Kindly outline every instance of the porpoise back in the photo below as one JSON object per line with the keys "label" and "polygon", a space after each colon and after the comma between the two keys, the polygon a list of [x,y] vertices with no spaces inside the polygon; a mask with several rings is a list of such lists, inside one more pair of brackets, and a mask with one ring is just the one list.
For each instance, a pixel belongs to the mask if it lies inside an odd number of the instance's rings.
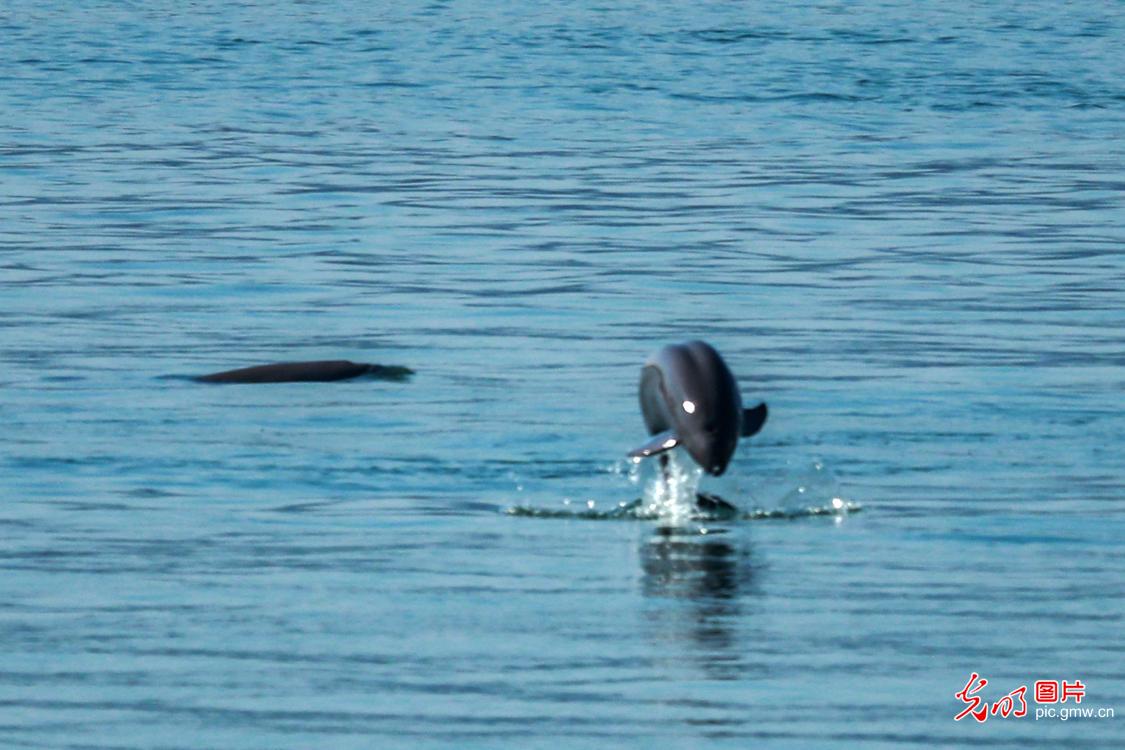
{"label": "porpoise back", "polygon": [[196,377],[197,382],[227,384],[249,384],[299,382],[325,382],[345,380],[360,377],[368,377],[390,380],[402,380],[414,373],[410,368],[351,362],[347,360],[325,360],[327,361],[287,362],[254,366],[214,373]]}

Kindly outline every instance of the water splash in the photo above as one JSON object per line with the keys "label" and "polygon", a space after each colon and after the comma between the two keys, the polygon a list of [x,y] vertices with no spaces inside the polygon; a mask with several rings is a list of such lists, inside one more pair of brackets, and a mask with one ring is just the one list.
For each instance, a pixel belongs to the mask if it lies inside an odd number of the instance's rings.
{"label": "water splash", "polygon": [[805,513],[813,509],[841,509],[848,503],[843,499],[840,484],[834,473],[820,459],[815,459],[810,462],[798,463],[790,463],[787,475],[775,488],[773,492],[766,491],[766,505],[788,514]]}
{"label": "water splash", "polygon": [[[610,507],[599,507],[596,500],[575,501],[564,498],[561,509],[518,504],[505,508],[507,516],[596,520],[627,520],[660,521],[672,526],[699,521],[722,521],[789,519],[830,516],[840,519],[863,509],[860,503],[845,499],[835,475],[819,460],[791,465],[784,479],[761,492],[763,498],[748,509],[743,509],[716,494],[698,490],[704,472],[674,450],[670,455],[666,477],[655,461],[638,462],[620,461],[609,467],[609,474],[623,478],[636,490],[641,490],[641,497],[628,501],[621,501]],[[737,497],[742,498],[745,494],[740,490]]]}
{"label": "water splash", "polygon": [[[558,508],[547,508],[523,505],[510,506],[503,511],[506,515],[520,517],[595,520],[608,520],[670,521],[669,517],[653,510],[645,505],[643,497],[631,502],[621,502],[611,509],[599,509],[594,505]],[[828,516],[843,518],[850,514],[862,511],[864,507],[859,503],[835,497],[836,502],[825,506],[811,506],[793,509],[776,508],[772,509],[760,508],[739,512],[734,515],[713,512],[694,508],[679,520],[688,521],[721,521],[793,520],[801,518]]]}
{"label": "water splash", "polygon": [[[696,512],[698,488],[704,472],[691,461],[684,459],[680,450],[675,450],[664,454],[667,460],[647,462],[649,466],[664,466],[654,471],[652,476],[644,486],[644,493],[641,499],[640,512],[647,516],[664,518],[673,523],[689,519]],[[642,466],[643,462],[636,462],[638,469]]]}

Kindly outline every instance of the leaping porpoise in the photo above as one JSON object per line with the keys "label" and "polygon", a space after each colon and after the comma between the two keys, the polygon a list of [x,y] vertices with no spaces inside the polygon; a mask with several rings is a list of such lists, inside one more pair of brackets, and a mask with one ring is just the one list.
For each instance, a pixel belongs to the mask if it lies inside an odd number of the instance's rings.
{"label": "leaping porpoise", "polygon": [[766,421],[768,411],[765,402],[744,411],[735,378],[718,352],[706,342],[696,340],[664,347],[649,358],[642,369],[640,384],[640,404],[645,424],[652,438],[629,454],[633,459],[663,453],[681,444],[705,472],[716,476],[723,474],[735,450],[739,437],[748,437],[757,433]]}
{"label": "leaping porpoise", "polygon": [[357,363],[345,360],[326,360],[328,361],[286,362],[248,367],[194,377],[195,381],[210,383],[239,383],[244,384],[296,382],[323,382],[344,380],[364,376],[388,380],[403,380],[414,373],[410,368],[400,366]]}

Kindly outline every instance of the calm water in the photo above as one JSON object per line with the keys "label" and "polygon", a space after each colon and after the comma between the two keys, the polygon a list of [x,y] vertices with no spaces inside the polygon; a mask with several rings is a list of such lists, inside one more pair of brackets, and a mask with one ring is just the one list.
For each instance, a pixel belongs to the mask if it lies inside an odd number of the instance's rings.
{"label": "calm water", "polygon": [[[1125,9],[1114,3],[1017,2],[744,4],[606,3],[77,3],[0,1],[0,745],[12,748],[295,748],[867,746],[1120,747],[1125,708],[1125,139]],[[796,496],[843,497],[864,507],[845,518],[679,524],[508,516],[506,508],[607,510],[640,496],[621,457],[644,437],[635,392],[640,362],[660,344],[696,337],[712,341],[772,419],[739,453],[729,475],[703,484],[748,509],[790,508]],[[952,721],[971,672],[987,677],[986,701],[1039,679],[1083,680],[1086,706],[1116,708],[1117,719]],[[349,358],[415,367],[414,381],[211,388],[173,377],[281,359]]]}

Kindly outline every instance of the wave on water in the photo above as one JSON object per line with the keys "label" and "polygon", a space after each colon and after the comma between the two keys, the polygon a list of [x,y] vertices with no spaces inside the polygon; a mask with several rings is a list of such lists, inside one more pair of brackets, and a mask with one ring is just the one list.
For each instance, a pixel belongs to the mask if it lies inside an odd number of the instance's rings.
{"label": "wave on water", "polygon": [[717,521],[786,520],[823,516],[843,517],[863,510],[861,503],[843,498],[835,476],[818,460],[790,472],[781,483],[764,493],[769,498],[764,502],[758,501],[746,509],[718,494],[698,490],[704,472],[674,450],[669,456],[666,475],[659,469],[645,470],[658,462],[618,462],[610,473],[626,477],[631,484],[641,488],[643,496],[629,501],[620,501],[607,509],[591,498],[580,502],[566,497],[558,508],[519,504],[505,507],[506,515],[522,517],[597,520],[656,520],[674,524],[695,521]]}

